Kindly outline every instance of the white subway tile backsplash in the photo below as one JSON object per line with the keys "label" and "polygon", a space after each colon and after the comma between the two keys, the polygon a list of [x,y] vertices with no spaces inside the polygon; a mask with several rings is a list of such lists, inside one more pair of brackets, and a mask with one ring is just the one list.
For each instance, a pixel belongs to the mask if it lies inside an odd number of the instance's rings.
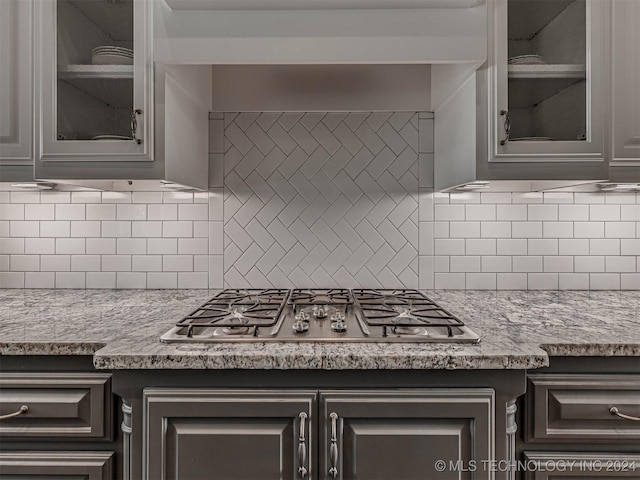
{"label": "white subway tile backsplash", "polygon": [[0,204],[7,204],[11,203],[11,198],[10,193],[12,192],[6,191],[0,191]]}
{"label": "white subway tile backsplash", "polygon": [[621,279],[619,274],[601,273],[590,273],[590,290],[619,290],[621,285],[620,284]]}
{"label": "white subway tile backsplash", "polygon": [[571,222],[543,222],[543,238],[574,238],[574,224]]}
{"label": "white subway tile backsplash", "polygon": [[481,222],[481,237],[486,238],[510,238],[512,235],[512,229],[514,224],[510,222],[495,222],[490,221],[486,222]]}
{"label": "white subway tile backsplash", "polygon": [[522,221],[527,220],[527,205],[521,205],[517,204],[509,205],[504,205],[500,204],[496,206],[497,210],[497,214],[496,217],[498,221]]}
{"label": "white subway tile backsplash", "polygon": [[449,222],[439,222],[420,222],[422,223],[432,225],[433,229],[433,234],[434,238],[450,238],[450,226]]}
{"label": "white subway tile backsplash", "polygon": [[449,234],[450,238],[480,238],[480,222],[450,222],[449,227]]}
{"label": "white subway tile backsplash", "polygon": [[5,203],[22,204],[33,203],[37,204],[40,203],[40,192],[25,192],[11,191],[10,194],[10,200]]}
{"label": "white subway tile backsplash", "polygon": [[563,204],[558,206],[558,221],[582,221],[586,222],[589,221],[589,205],[575,205],[573,204],[569,205]]}
{"label": "white subway tile backsplash", "polygon": [[132,255],[132,271],[143,272],[162,272],[162,255]]}
{"label": "white subway tile backsplash", "polygon": [[41,192],[40,199],[40,203],[71,203],[71,192],[51,191],[46,192]]}
{"label": "white subway tile backsplash", "polygon": [[10,221],[5,220],[1,220],[3,221],[0,221],[0,237],[9,237],[10,235]]}
{"label": "white subway tile backsplash", "polygon": [[75,191],[71,193],[71,203],[86,204],[100,204],[102,201],[102,192],[96,191],[97,192],[89,191]]}
{"label": "white subway tile backsplash", "polygon": [[559,290],[589,290],[590,283],[589,282],[589,274],[585,273],[559,273]]}
{"label": "white subway tile backsplash", "polygon": [[621,284],[620,288],[623,290],[640,290],[640,272],[635,274],[621,274],[620,276],[621,280]]}
{"label": "white subway tile backsplash", "polygon": [[25,238],[0,238],[0,254],[25,254]]}
{"label": "white subway tile backsplash", "polygon": [[511,225],[512,233],[511,237],[516,238],[542,238],[543,234],[543,226],[542,222],[537,222],[532,221],[528,222],[515,222],[507,223]]}
{"label": "white subway tile backsplash", "polygon": [[98,255],[71,255],[71,271],[90,272],[97,272],[101,271],[101,257]]}
{"label": "white subway tile backsplash", "polygon": [[528,247],[527,244],[527,239],[497,239],[497,247],[496,249],[497,255],[526,255]]}
{"label": "white subway tile backsplash", "polygon": [[[613,256],[621,254],[621,239],[590,239],[590,255],[611,255]],[[629,255],[632,253],[624,253],[624,255]]]}
{"label": "white subway tile backsplash", "polygon": [[159,221],[132,221],[131,225],[132,231],[130,236],[138,238],[143,238],[162,237],[162,227],[163,222]]}
{"label": "white subway tile backsplash", "polygon": [[116,288],[116,272],[86,272],[86,288],[91,289],[112,289]]}
{"label": "white subway tile backsplash", "polygon": [[596,273],[605,271],[605,256],[595,256],[576,256],[574,263],[575,272],[583,272],[585,273],[594,272]]}
{"label": "white subway tile backsplash", "polygon": [[9,229],[11,237],[39,237],[39,221],[9,221],[10,228]]}
{"label": "white subway tile backsplash", "polygon": [[539,256],[514,256],[512,258],[513,272],[524,272],[528,273],[543,272],[543,257]]}
{"label": "white subway tile backsplash", "polygon": [[55,288],[55,272],[26,272],[24,279],[24,288],[46,288],[50,289]]}
{"label": "white subway tile backsplash", "polygon": [[193,203],[193,193],[189,192],[182,192],[176,191],[178,192],[163,192],[163,203]]}
{"label": "white subway tile backsplash", "polygon": [[94,221],[95,220],[116,220],[116,205],[110,204],[86,204],[86,220]]}
{"label": "white subway tile backsplash", "polygon": [[558,255],[558,248],[559,244],[557,239],[528,239],[528,248],[527,250],[529,255]]}
{"label": "white subway tile backsplash", "polygon": [[579,204],[605,204],[605,197],[602,193],[592,192],[575,192],[574,195],[574,203]]}
{"label": "white subway tile backsplash", "polygon": [[122,272],[131,271],[131,263],[132,263],[130,255],[102,255],[102,266],[101,270],[107,272],[111,271],[118,272]]}
{"label": "white subway tile backsplash", "polygon": [[116,272],[116,288],[127,289],[142,289],[147,288],[147,273],[129,272]]}
{"label": "white subway tile backsplash", "polygon": [[465,289],[465,273],[438,273],[437,270],[434,275],[435,281],[435,289]]}
{"label": "white subway tile backsplash", "polygon": [[55,205],[49,204],[28,204],[24,206],[24,220],[55,220]]}
{"label": "white subway tile backsplash", "polygon": [[56,239],[52,238],[25,238],[24,242],[24,248],[25,254],[34,254],[38,255],[43,254],[56,254],[55,245]]}
{"label": "white subway tile backsplash", "polygon": [[562,272],[566,273],[574,271],[574,257],[570,256],[543,256],[543,272],[552,272],[558,273]]}
{"label": "white subway tile backsplash", "polygon": [[606,256],[605,259],[605,269],[607,273],[636,273],[636,256]]}
{"label": "white subway tile backsplash", "polygon": [[162,204],[162,192],[132,192],[132,203],[137,204]]}
{"label": "white subway tile backsplash", "polygon": [[200,203],[198,204],[182,204],[178,205],[178,220],[209,220],[208,205]]}
{"label": "white subway tile backsplash", "polygon": [[549,205],[546,204],[542,205],[528,205],[527,215],[528,221],[554,221],[558,220],[558,205]]}
{"label": "white subway tile backsplash", "polygon": [[620,239],[621,251],[621,255],[631,255],[636,256],[640,255],[640,239]]}
{"label": "white subway tile backsplash", "polygon": [[434,206],[435,218],[436,221],[465,221],[465,206],[463,205],[441,204],[437,204]]}
{"label": "white subway tile backsplash", "polygon": [[511,203],[511,193],[505,192],[507,193],[499,193],[488,192],[484,193],[481,193],[481,203],[502,204],[507,204]]}
{"label": "white subway tile backsplash", "polygon": [[71,225],[70,234],[71,237],[80,237],[84,238],[91,237],[101,237],[101,221],[71,221]]}
{"label": "white subway tile backsplash", "polygon": [[434,239],[434,249],[435,255],[465,255],[465,239]]}
{"label": "white subway tile backsplash", "polygon": [[148,220],[159,220],[174,221],[178,219],[178,205],[174,204],[161,204],[157,205],[153,204],[154,205],[148,205]]}
{"label": "white subway tile backsplash", "polygon": [[621,210],[620,205],[590,205],[590,221],[620,221],[621,217]]}
{"label": "white subway tile backsplash", "polygon": [[497,273],[497,290],[526,290],[528,287],[528,279],[526,273]]}
{"label": "white subway tile backsplash", "polygon": [[0,288],[25,288],[25,272],[0,272]]}
{"label": "white subway tile backsplash", "polygon": [[[40,252],[44,253],[67,254],[67,255],[74,254],[85,254],[85,244],[93,240],[102,240],[100,239],[70,238],[58,238],[54,239],[52,238],[50,239],[39,239],[41,240],[45,240],[53,242],[55,241],[55,252]],[[100,252],[86,252],[89,253],[102,253]]]}
{"label": "white subway tile backsplash", "polygon": [[174,289],[178,288],[178,274],[174,272],[151,272],[147,274],[147,288],[152,289]]}
{"label": "white subway tile backsplash", "polygon": [[640,221],[640,204],[636,205],[621,205],[621,220],[624,221],[636,221],[636,222]]}
{"label": "white subway tile backsplash", "polygon": [[489,290],[495,290],[497,286],[497,273],[466,273],[466,289]]}
{"label": "white subway tile backsplash", "polygon": [[121,237],[131,237],[132,229],[131,221],[102,221],[101,230],[102,228],[102,237],[112,237],[116,238]]}
{"label": "white subway tile backsplash", "polygon": [[35,272],[40,270],[40,257],[37,255],[12,255],[10,261],[10,271],[27,272]]}
{"label": "white subway tile backsplash", "polygon": [[70,271],[70,255],[40,255],[40,270],[43,271],[62,272],[66,272]]}
{"label": "white subway tile backsplash", "polygon": [[193,237],[193,222],[189,221],[164,221],[163,224],[163,232],[162,236],[166,238],[173,237]]}
{"label": "white subway tile backsplash", "polygon": [[571,192],[544,192],[544,196],[543,196],[545,204],[557,204],[574,203],[574,194]]}
{"label": "white subway tile backsplash", "polygon": [[605,222],[605,238],[627,238],[632,239],[636,237],[636,222]]}
{"label": "white subway tile backsplash", "polygon": [[482,272],[512,272],[512,257],[508,256],[483,256],[481,259],[481,268]]}
{"label": "white subway tile backsplash", "polygon": [[209,229],[209,222],[205,221],[193,221],[193,237],[198,238],[207,238]]}
{"label": "white subway tile backsplash", "polygon": [[451,256],[450,259],[449,271],[453,273],[458,272],[481,272],[481,257],[477,256]]}
{"label": "white subway tile backsplash", "polygon": [[193,255],[163,255],[163,271],[168,272],[178,272],[193,271]]}
{"label": "white subway tile backsplash", "polygon": [[110,192],[104,191],[106,192],[102,192],[102,203],[131,203],[132,196],[130,192]]}
{"label": "white subway tile backsplash", "polygon": [[472,204],[468,204],[465,209],[466,215],[466,220],[471,221],[496,221],[496,206],[491,204],[482,204],[478,205]]}
{"label": "white subway tile backsplash", "polygon": [[40,221],[40,237],[70,237],[70,221]]}
{"label": "white subway tile backsplash", "polygon": [[87,238],[87,254],[106,255],[114,255],[116,252],[116,238]]}
{"label": "white subway tile backsplash", "polygon": [[85,204],[55,204],[55,220],[85,220]]}
{"label": "white subway tile backsplash", "polygon": [[559,286],[559,278],[557,273],[528,273],[528,290],[557,290]]}
{"label": "white subway tile backsplash", "polygon": [[474,192],[461,192],[457,193],[450,193],[450,204],[463,204],[467,205],[472,204],[480,204],[480,193]]}
{"label": "white subway tile backsplash", "polygon": [[179,238],[178,241],[178,254],[181,255],[204,255],[208,254],[208,238]]}
{"label": "white subway tile backsplash", "polygon": [[605,234],[604,222],[574,222],[574,238],[604,238]]}
{"label": "white subway tile backsplash", "polygon": [[584,255],[589,255],[589,239],[559,239],[559,255],[571,255],[575,256]]}
{"label": "white subway tile backsplash", "polygon": [[177,250],[178,240],[175,238],[149,238],[147,241],[147,253],[151,255],[173,255],[177,254]]}
{"label": "white subway tile backsplash", "polygon": [[117,238],[116,241],[116,253],[119,255],[138,255],[147,253],[147,239],[143,238]]}
{"label": "white subway tile backsplash", "polygon": [[147,219],[147,205],[143,204],[117,204],[116,207],[116,220],[132,220],[141,221]]}
{"label": "white subway tile backsplash", "polygon": [[496,239],[467,239],[465,243],[466,247],[466,254],[471,255],[495,255],[497,251],[496,243]]}
{"label": "white subway tile backsplash", "polygon": [[25,205],[19,204],[0,204],[0,220],[4,220],[8,221],[11,220],[25,220]]}
{"label": "white subway tile backsplash", "polygon": [[636,193],[632,192],[605,192],[605,203],[610,204],[636,204]]}
{"label": "white subway tile backsplash", "polygon": [[515,192],[511,194],[511,199],[512,203],[516,204],[520,203],[529,204],[543,203],[543,192]]}
{"label": "white subway tile backsplash", "polygon": [[208,288],[208,272],[178,272],[178,288],[183,289],[203,289]]}

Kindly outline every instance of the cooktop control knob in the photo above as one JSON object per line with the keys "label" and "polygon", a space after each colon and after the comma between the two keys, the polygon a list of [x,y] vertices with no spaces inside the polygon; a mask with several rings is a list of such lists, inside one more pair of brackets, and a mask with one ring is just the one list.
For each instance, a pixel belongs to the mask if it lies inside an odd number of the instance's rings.
{"label": "cooktop control knob", "polygon": [[308,331],[309,329],[309,323],[301,320],[296,320],[298,321],[295,321],[292,328],[297,333],[304,333]]}

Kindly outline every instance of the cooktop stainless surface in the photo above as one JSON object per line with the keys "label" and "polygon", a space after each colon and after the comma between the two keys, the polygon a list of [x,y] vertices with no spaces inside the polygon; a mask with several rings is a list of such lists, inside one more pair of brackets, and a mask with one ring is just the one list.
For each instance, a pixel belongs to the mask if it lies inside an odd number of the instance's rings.
{"label": "cooktop stainless surface", "polygon": [[459,319],[416,289],[226,289],[186,316],[160,339],[165,343],[180,342],[188,343],[207,342],[427,342],[442,343],[447,342],[478,343],[480,338]]}

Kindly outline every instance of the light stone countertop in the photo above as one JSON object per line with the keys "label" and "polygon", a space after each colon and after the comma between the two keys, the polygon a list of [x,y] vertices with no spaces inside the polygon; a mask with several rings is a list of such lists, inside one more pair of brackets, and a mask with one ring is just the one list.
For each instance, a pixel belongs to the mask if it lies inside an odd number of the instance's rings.
{"label": "light stone countertop", "polygon": [[216,293],[212,290],[6,290],[0,290],[0,355],[94,355],[94,366],[105,369],[322,369],[331,370],[354,369],[532,369],[548,365],[548,356],[627,356],[640,363],[640,291],[566,292],[546,291],[427,291],[428,295],[460,318],[482,337],[479,345],[462,344],[372,343],[349,344],[321,343],[193,344],[161,344],[158,339],[178,320]]}

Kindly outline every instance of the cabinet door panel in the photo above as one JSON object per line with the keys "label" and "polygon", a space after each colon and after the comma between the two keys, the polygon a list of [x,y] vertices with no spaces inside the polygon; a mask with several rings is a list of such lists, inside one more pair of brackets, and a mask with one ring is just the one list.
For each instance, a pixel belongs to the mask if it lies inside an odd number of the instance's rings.
{"label": "cabinet door panel", "polygon": [[2,0],[0,6],[0,164],[7,165],[28,165],[32,163],[32,91],[31,32],[31,17],[32,4],[31,0]]}
{"label": "cabinet door panel", "polygon": [[113,452],[81,452],[77,451],[63,452],[41,452],[31,451],[29,452],[0,452],[0,478],[10,480],[109,480],[113,478],[112,474]]}
{"label": "cabinet door panel", "polygon": [[[186,389],[146,389],[144,394],[145,426],[144,478],[151,480],[162,478],[169,480],[241,480],[288,479],[299,478],[298,469],[303,466],[309,472],[306,478],[314,478],[315,446],[315,392],[237,391]],[[301,411],[306,414],[304,425],[304,443],[300,442]],[[302,465],[298,449],[302,446],[304,453]]]}
{"label": "cabinet door panel", "polygon": [[525,480],[606,480],[637,479],[640,469],[640,454],[623,454],[596,452],[583,453],[571,452],[524,452],[524,462],[526,466]]}
{"label": "cabinet door panel", "polygon": [[[469,471],[473,462],[478,463],[494,459],[494,392],[488,389],[431,389],[419,391],[385,392],[375,391],[322,393],[320,404],[320,478],[331,478],[330,469],[335,466],[339,479],[381,480],[391,478],[401,480],[471,478],[489,478],[489,473],[479,468],[475,474]],[[331,453],[334,434],[338,455],[334,465]],[[435,469],[437,460],[444,460],[446,467],[442,472]],[[335,414],[335,432],[331,414]]]}
{"label": "cabinet door panel", "polygon": [[637,27],[640,23],[640,3],[635,0],[617,0],[612,2],[613,10],[613,110],[613,162],[627,162],[634,161],[635,166],[640,166],[640,31]]}

